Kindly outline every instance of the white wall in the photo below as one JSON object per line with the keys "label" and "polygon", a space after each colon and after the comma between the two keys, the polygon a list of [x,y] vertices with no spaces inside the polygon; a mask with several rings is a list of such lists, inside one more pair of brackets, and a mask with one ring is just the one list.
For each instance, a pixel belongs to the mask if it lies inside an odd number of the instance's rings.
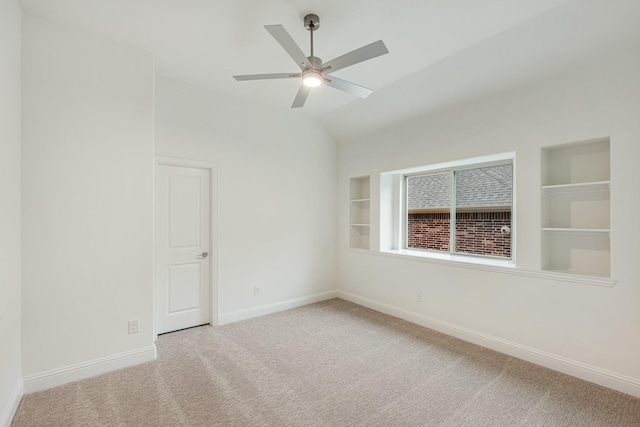
{"label": "white wall", "polygon": [[[158,77],[156,97],[156,154],[211,162],[217,165],[217,180],[218,268],[217,275],[220,317],[222,322],[233,320],[235,313],[265,305],[303,298],[336,289],[337,199],[337,151],[334,141],[315,122],[293,112],[263,107],[229,96]],[[253,296],[253,286],[261,286],[261,296]]]}
{"label": "white wall", "polygon": [[20,60],[21,12],[17,0],[0,0],[0,79],[0,244],[0,426],[8,424],[12,416],[21,392],[22,382],[20,372],[20,133]]}
{"label": "white wall", "polygon": [[[152,313],[153,193],[153,57],[149,54],[37,18],[25,15],[23,22],[23,44],[22,257],[22,371],[27,391],[47,386],[50,379],[54,383],[90,374],[108,366],[115,367],[153,357]],[[127,335],[128,319],[139,319],[139,334]],[[92,368],[81,364],[97,360],[102,363]]]}
{"label": "white wall", "polygon": [[[640,396],[640,280],[640,222],[636,219],[640,206],[637,184],[640,180],[640,83],[640,49],[636,46],[631,50],[615,53],[595,63],[451,109],[431,114],[377,133],[353,138],[339,146],[340,218],[339,265],[341,290],[353,299],[415,319],[422,319],[431,326],[524,357]],[[610,288],[422,262],[348,250],[348,177],[371,174],[375,183],[380,172],[509,151],[516,151],[516,174],[517,268],[540,271],[540,147],[611,136],[611,273],[618,282]],[[373,227],[377,225],[379,209],[372,203]],[[415,302],[415,292],[423,292],[424,303]],[[378,190],[374,188],[372,199],[377,200]],[[612,384],[606,379],[611,373]]]}

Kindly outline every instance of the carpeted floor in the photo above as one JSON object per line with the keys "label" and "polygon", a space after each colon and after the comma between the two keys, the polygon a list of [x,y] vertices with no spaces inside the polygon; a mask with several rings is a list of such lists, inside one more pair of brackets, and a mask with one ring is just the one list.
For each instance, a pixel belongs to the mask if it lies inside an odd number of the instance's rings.
{"label": "carpeted floor", "polygon": [[640,426],[640,399],[589,383],[476,346],[342,300],[328,301],[216,328],[201,327],[161,336],[157,343],[159,356],[156,361],[24,396],[11,426],[429,426]]}

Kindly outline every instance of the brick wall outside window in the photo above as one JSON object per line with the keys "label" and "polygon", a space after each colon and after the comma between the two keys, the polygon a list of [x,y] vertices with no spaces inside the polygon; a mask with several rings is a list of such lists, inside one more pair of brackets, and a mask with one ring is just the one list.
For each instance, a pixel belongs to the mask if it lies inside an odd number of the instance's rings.
{"label": "brick wall outside window", "polygon": [[[511,234],[502,234],[501,229],[505,225],[511,227],[511,212],[457,212],[456,217],[456,252],[511,258]],[[449,233],[450,213],[410,213],[408,217],[408,229],[407,236],[409,248],[425,249],[441,251],[449,251]]]}
{"label": "brick wall outside window", "polygon": [[449,235],[450,213],[417,213],[408,215],[408,228],[407,239],[409,248],[414,248],[444,251],[449,251]]}

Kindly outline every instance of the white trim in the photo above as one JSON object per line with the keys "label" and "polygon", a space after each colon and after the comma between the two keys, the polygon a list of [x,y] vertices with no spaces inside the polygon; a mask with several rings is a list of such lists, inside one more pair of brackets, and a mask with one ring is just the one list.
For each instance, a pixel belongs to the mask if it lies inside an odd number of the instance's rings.
{"label": "white trim", "polygon": [[569,192],[567,193],[588,192],[606,192],[610,190],[610,181],[609,180],[603,181],[586,182],[563,184],[544,185],[541,187],[543,191],[551,193],[551,194],[556,193]]}
{"label": "white trim", "polygon": [[549,227],[542,227],[542,231],[546,233],[569,234],[609,234],[611,229],[580,228],[571,228]]}
{"label": "white trim", "polygon": [[152,281],[151,285],[152,307],[152,321],[151,326],[154,343],[157,339],[156,304],[156,255],[157,257],[156,248],[156,215],[157,193],[157,177],[158,161],[154,157],[152,168],[152,216],[151,220],[152,232]]}
{"label": "white trim", "polygon": [[210,261],[210,280],[211,284],[210,293],[210,322],[211,326],[218,326],[218,234],[218,173],[216,164],[210,164],[210,240],[210,251],[212,254]]}
{"label": "white trim", "polygon": [[510,269],[514,269],[516,266],[515,262],[509,259],[503,258],[460,253],[442,252],[427,250],[413,249],[392,250],[383,250],[379,252],[382,254],[401,255],[401,256],[450,262],[454,264],[462,263],[466,264],[477,265],[481,267],[500,267]]}
{"label": "white trim", "polygon": [[[458,260],[454,261],[446,258],[446,254],[440,255],[416,253],[408,254],[404,251],[396,250],[389,250],[385,251],[362,251],[360,252],[372,255],[422,262],[437,264],[458,268],[464,268],[528,277],[565,282],[582,284],[605,287],[612,287],[617,283],[617,279],[550,271],[541,271],[518,269],[513,262],[505,260],[491,260],[487,258],[483,258],[481,263],[474,263],[472,257],[457,256]],[[493,261],[494,265],[488,265]]]}
{"label": "white trim", "polygon": [[303,297],[275,303],[263,305],[247,309],[220,314],[218,318],[218,324],[222,325],[274,313],[330,299],[337,298],[339,291],[332,290]]}
{"label": "white trim", "polygon": [[152,94],[153,101],[152,108],[153,113],[152,118],[153,125],[152,130],[152,147],[154,156],[151,160],[153,162],[151,166],[152,172],[151,178],[152,182],[151,194],[152,198],[152,215],[151,220],[152,242],[152,280],[151,285],[152,307],[151,306],[152,315],[151,330],[154,344],[157,339],[156,310],[155,290],[156,286],[156,214],[157,174],[157,165],[158,159],[155,155],[156,149],[156,94],[157,90],[156,83],[156,61],[155,55],[152,56],[153,70],[152,83],[153,87]]}
{"label": "white trim", "polygon": [[496,154],[480,156],[477,157],[443,162],[433,164],[382,172],[383,175],[388,174],[394,175],[397,174],[405,175],[418,174],[428,172],[434,172],[440,170],[456,169],[465,167],[474,168],[478,165],[486,166],[490,166],[494,164],[501,164],[505,161],[515,159],[516,151],[510,151]]}
{"label": "white trim", "polygon": [[4,408],[0,414],[0,427],[10,427],[22,397],[24,393],[23,386],[23,381],[20,377],[16,382],[13,390],[10,395],[8,400]]}
{"label": "white trim", "polygon": [[210,162],[191,159],[162,156],[155,156],[154,183],[153,242],[154,253],[153,264],[154,277],[153,286],[153,331],[154,341],[158,337],[156,325],[156,284],[155,280],[156,262],[155,252],[156,242],[156,227],[155,223],[156,213],[156,204],[155,197],[157,193],[157,186],[156,179],[158,166],[162,165],[194,168],[199,169],[209,170],[210,174],[210,248],[209,252],[210,282],[210,312],[209,323],[213,326],[218,326],[218,242],[217,238],[218,234],[218,212],[217,185],[218,181],[217,164]]}
{"label": "white trim", "polygon": [[30,393],[51,388],[71,382],[83,379],[146,362],[156,360],[156,347],[153,345],[138,349],[68,366],[24,377],[24,393]]}
{"label": "white trim", "polygon": [[338,297],[343,299],[372,309],[437,331],[529,362],[572,376],[622,392],[640,398],[640,379],[631,377],[543,351],[465,328],[393,306],[351,293],[343,291],[338,291]]}
{"label": "white trim", "polygon": [[155,156],[156,164],[159,165],[174,166],[195,168],[204,169],[211,169],[216,167],[216,163],[191,159],[169,157],[165,156]]}
{"label": "white trim", "polygon": [[[423,256],[407,247],[408,236],[407,213],[407,178],[421,175],[447,172],[450,177],[450,218],[450,250],[440,253],[450,256],[449,260],[456,262],[465,262],[464,255],[455,252],[455,225],[456,209],[455,190],[456,186],[455,177],[455,171],[468,170],[505,165],[511,165],[512,171],[512,193],[511,214],[512,230],[517,230],[516,217],[516,151],[507,152],[433,164],[390,171],[380,173],[380,193],[390,192],[389,196],[380,198],[380,212],[392,213],[391,217],[381,216],[378,226],[381,237],[379,248],[381,252],[400,252],[407,255]],[[509,259],[501,260],[503,266],[516,262],[516,238],[517,232],[511,232],[511,255]],[[480,254],[472,256],[477,259],[471,262],[479,264],[496,265],[496,261],[490,257]],[[433,256],[434,251],[424,251],[427,256]]]}

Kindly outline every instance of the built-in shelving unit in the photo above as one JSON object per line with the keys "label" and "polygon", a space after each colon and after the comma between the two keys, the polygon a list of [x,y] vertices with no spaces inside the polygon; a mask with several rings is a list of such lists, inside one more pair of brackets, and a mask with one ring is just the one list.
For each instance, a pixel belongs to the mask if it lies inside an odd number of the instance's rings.
{"label": "built-in shelving unit", "polygon": [[370,176],[363,176],[350,179],[349,208],[349,223],[350,233],[349,240],[351,248],[362,249],[370,249]]}
{"label": "built-in shelving unit", "polygon": [[542,156],[542,270],[595,277],[610,277],[610,145],[609,138],[543,148]]}

